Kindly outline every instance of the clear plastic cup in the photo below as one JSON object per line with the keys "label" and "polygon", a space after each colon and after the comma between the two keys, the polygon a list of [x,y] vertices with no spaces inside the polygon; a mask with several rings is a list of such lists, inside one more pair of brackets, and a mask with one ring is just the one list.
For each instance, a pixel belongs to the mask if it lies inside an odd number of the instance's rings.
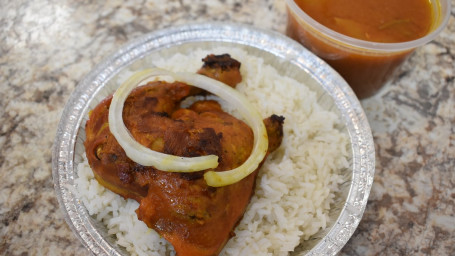
{"label": "clear plastic cup", "polygon": [[433,40],[446,26],[450,16],[450,0],[430,0],[432,5],[434,21],[430,32],[424,37],[411,41],[399,43],[381,43],[362,40],[354,38],[344,35],[326,27],[315,20],[308,15],[296,4],[294,0],[286,0],[288,16],[288,20],[286,34],[300,43],[324,60],[336,70],[348,83],[360,99],[369,97],[373,95],[381,88],[389,82],[395,71],[415,49]]}

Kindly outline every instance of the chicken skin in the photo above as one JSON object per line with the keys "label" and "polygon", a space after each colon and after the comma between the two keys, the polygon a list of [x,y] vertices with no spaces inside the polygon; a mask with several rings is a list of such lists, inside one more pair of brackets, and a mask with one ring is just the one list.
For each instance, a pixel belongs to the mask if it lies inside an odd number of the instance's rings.
{"label": "chicken skin", "polygon": [[236,60],[231,58],[229,54],[225,54],[217,55],[211,54],[202,59],[204,63],[202,67],[198,71],[199,74],[207,76],[214,79],[222,82],[230,86],[235,88],[236,85],[242,81],[240,70],[241,63]]}
{"label": "chicken skin", "polygon": [[[208,186],[203,177],[205,170],[191,173],[164,172],[152,167],[143,166],[130,160],[109,130],[108,117],[109,108],[112,97],[104,100],[92,110],[86,125],[86,138],[85,145],[87,158],[96,178],[103,186],[124,197],[136,200],[140,205],[136,212],[139,219],[143,221],[172,244],[178,256],[204,256],[217,255],[231,236],[235,227],[241,219],[253,193],[258,169],[237,183],[217,188]],[[123,113],[124,123],[134,138],[143,145],[153,150],[173,155],[189,157],[215,154],[219,157],[219,164],[214,171],[224,171],[238,167],[248,158],[252,150],[254,138],[251,128],[242,121],[223,111],[218,102],[209,100],[197,101],[187,108],[180,108],[181,101],[195,92],[193,87],[179,82],[169,83],[157,81],[149,83],[135,89],[128,97],[125,103]],[[269,153],[280,145],[283,134],[282,127],[285,118],[274,115],[264,120],[269,138]]]}

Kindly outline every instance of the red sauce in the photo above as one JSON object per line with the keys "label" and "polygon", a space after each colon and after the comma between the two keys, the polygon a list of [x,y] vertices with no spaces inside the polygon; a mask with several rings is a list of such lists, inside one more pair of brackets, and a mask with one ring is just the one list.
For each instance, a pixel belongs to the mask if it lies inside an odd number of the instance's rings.
{"label": "red sauce", "polygon": [[432,22],[432,7],[429,0],[328,0],[295,0],[296,3],[304,12],[317,21],[327,27],[342,34],[359,39],[368,41],[389,43],[404,42],[414,40],[424,36],[429,32]]}
{"label": "red sauce", "polygon": [[[330,29],[353,38],[374,42],[393,43],[411,41],[423,37],[430,32],[433,23],[432,6],[429,0],[301,0],[295,0],[296,4],[308,15],[321,24]],[[361,49],[337,42],[311,27],[289,8],[287,35],[301,43],[310,50],[323,59],[342,75],[352,88],[359,98],[365,98],[372,95],[388,82],[397,68],[413,50],[397,52],[385,52]]]}

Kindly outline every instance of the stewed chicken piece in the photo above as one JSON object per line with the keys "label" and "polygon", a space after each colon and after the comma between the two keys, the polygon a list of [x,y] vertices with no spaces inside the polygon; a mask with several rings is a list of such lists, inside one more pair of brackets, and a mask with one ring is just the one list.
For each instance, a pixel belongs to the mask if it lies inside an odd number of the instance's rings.
{"label": "stewed chicken piece", "polygon": [[[140,219],[171,243],[179,256],[206,255],[217,255],[231,236],[235,227],[242,217],[252,195],[258,170],[236,183],[218,188],[208,186],[203,177],[205,170],[191,173],[164,172],[152,167],[142,166],[130,160],[109,130],[108,115],[111,98],[107,98],[92,110],[86,125],[86,138],[85,145],[87,157],[98,181],[107,188],[124,197],[134,199],[141,204],[136,212]],[[126,127],[137,141],[153,150],[173,155],[190,157],[216,154],[219,158],[219,164],[215,171],[224,171],[238,167],[248,158],[252,150],[254,137],[251,128],[242,121],[223,111],[220,105],[215,101],[207,100],[197,101],[187,108],[180,108],[181,101],[195,92],[194,88],[182,83],[151,82],[133,90],[124,104],[123,117]],[[283,134],[282,127],[285,118],[273,115],[264,121],[269,137],[269,153],[280,145]]]}
{"label": "stewed chicken piece", "polygon": [[240,69],[241,63],[236,60],[232,58],[228,54],[217,55],[211,54],[202,59],[204,63],[202,67],[198,71],[198,73],[204,75],[222,82],[230,86],[235,88],[236,85],[242,81],[242,77],[240,73]]}

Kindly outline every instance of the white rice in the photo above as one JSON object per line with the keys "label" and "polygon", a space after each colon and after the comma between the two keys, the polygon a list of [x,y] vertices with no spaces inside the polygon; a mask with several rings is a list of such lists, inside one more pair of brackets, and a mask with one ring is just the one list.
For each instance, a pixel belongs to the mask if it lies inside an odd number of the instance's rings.
{"label": "white rice", "polygon": [[[245,94],[248,98],[261,112],[264,117],[274,114],[285,116],[283,141],[281,147],[269,156],[259,173],[256,190],[242,220],[235,230],[236,235],[226,245],[220,255],[288,255],[303,240],[307,239],[321,229],[325,228],[329,220],[328,212],[341,180],[340,170],[348,167],[348,154],[349,142],[348,135],[340,131],[337,127],[342,127],[341,121],[335,113],[325,110],[318,104],[316,94],[305,86],[292,79],[280,76],[272,66],[264,64],[263,59],[249,54],[242,49],[218,48],[210,50],[197,50],[188,55],[177,54],[170,58],[155,58],[148,63],[168,70],[194,72],[201,66],[201,59],[210,53],[228,53],[242,63],[241,70],[243,81],[237,86],[237,90]],[[126,200],[101,186],[94,178],[86,159],[78,165],[78,177],[75,181],[79,197],[87,208],[90,215],[106,225],[108,233],[116,237],[118,245],[122,246],[133,255],[174,255],[171,245],[137,218],[135,211],[139,204],[133,200]],[[129,76],[131,72],[125,72],[118,79],[120,83]]]}

